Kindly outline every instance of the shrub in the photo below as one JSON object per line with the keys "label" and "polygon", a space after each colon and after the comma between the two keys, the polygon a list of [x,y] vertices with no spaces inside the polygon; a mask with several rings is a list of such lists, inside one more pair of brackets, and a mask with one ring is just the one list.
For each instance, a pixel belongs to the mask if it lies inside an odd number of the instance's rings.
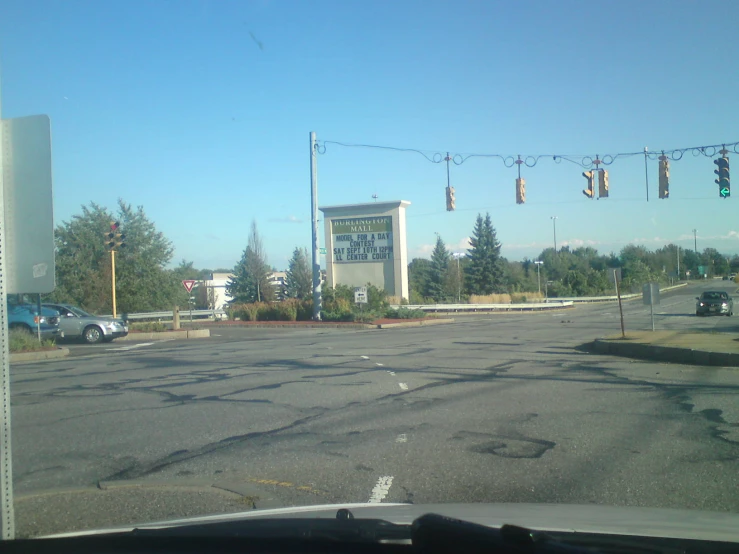
{"label": "shrub", "polygon": [[36,351],[49,349],[54,347],[55,345],[54,341],[46,339],[39,342],[37,336],[23,329],[11,329],[9,332],[9,350],[11,353]]}
{"label": "shrub", "polygon": [[511,296],[508,294],[491,294],[489,295],[471,295],[469,298],[469,304],[511,304]]}
{"label": "shrub", "polygon": [[129,323],[129,328],[131,331],[150,332],[159,332],[166,331],[167,327],[165,323],[161,322],[137,322],[133,323]]}
{"label": "shrub", "polygon": [[422,310],[417,310],[402,308],[402,307],[398,309],[388,308],[385,314],[385,317],[395,319],[419,319],[424,318],[428,315]]}
{"label": "shrub", "polygon": [[297,313],[296,315],[297,321],[308,321],[312,320],[313,314],[313,304],[312,300],[300,300],[297,305]]}

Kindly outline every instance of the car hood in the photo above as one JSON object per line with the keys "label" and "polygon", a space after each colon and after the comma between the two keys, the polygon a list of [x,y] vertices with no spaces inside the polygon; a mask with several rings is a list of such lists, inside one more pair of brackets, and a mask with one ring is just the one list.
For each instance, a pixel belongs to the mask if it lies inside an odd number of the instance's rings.
{"label": "car hood", "polygon": [[672,509],[587,505],[533,504],[393,504],[363,503],[323,505],[262,510],[176,520],[125,527],[53,535],[48,538],[81,536],[130,531],[134,529],[160,529],[199,524],[235,522],[254,519],[315,518],[335,519],[337,510],[342,508],[349,509],[356,519],[381,519],[397,524],[409,524],[424,514],[433,513],[493,527],[511,524],[541,531],[591,533],[737,542],[739,538],[739,514]]}

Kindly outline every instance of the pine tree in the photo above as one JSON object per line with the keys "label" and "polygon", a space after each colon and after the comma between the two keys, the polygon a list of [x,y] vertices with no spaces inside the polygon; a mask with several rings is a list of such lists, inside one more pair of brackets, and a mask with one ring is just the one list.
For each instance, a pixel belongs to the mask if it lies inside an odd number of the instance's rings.
{"label": "pine tree", "polygon": [[471,246],[467,255],[469,262],[466,268],[467,287],[470,294],[485,295],[503,292],[503,283],[500,252],[501,246],[497,239],[496,232],[492,225],[489,212],[483,220],[482,214],[478,215],[470,242]]}
{"label": "pine tree", "polygon": [[296,247],[291,258],[287,272],[286,285],[286,293],[288,298],[307,299],[311,297],[312,291],[312,273],[308,261],[308,254],[307,249]]}
{"label": "pine tree", "polygon": [[233,271],[233,275],[226,284],[226,292],[232,298],[231,303],[245,303],[261,301],[270,301],[274,299],[274,289],[270,282],[271,269],[267,263],[262,241],[257,229],[256,222],[252,221],[251,229],[247,246],[242,255],[241,259]]}
{"label": "pine tree", "polygon": [[445,300],[447,296],[446,291],[446,284],[447,274],[450,263],[451,256],[440,236],[437,236],[437,241],[431,257],[431,264],[429,274],[427,296],[438,302]]}

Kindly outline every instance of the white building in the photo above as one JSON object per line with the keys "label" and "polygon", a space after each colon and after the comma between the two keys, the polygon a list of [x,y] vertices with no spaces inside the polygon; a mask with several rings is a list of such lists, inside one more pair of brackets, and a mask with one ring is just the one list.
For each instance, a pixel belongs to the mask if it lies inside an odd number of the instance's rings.
{"label": "white building", "polygon": [[[233,299],[228,294],[226,290],[226,286],[229,280],[234,275],[231,273],[212,273],[209,279],[202,282],[202,285],[208,290],[209,300],[209,309],[221,310]],[[270,283],[275,289],[278,295],[277,298],[282,298],[281,292],[284,291],[286,284],[286,272],[278,271],[270,274]]]}

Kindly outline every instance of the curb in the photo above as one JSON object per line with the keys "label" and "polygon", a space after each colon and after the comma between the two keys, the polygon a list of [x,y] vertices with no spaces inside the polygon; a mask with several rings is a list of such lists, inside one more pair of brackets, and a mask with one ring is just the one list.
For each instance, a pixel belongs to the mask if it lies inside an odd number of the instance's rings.
{"label": "curb", "polygon": [[56,359],[68,356],[70,352],[68,348],[64,347],[60,347],[54,350],[41,351],[37,352],[17,353],[10,353],[10,363],[29,362],[39,361],[52,359]]}
{"label": "curb", "polygon": [[329,328],[344,329],[374,329],[378,327],[373,324],[351,323],[307,323],[303,324],[285,323],[265,323],[221,324],[207,324],[209,328],[239,328],[243,329],[252,328],[281,328],[304,329],[325,329]]}
{"label": "curb", "polygon": [[590,345],[592,350],[597,353],[655,361],[659,361],[690,365],[739,367],[739,353],[716,352],[677,347],[657,346],[637,343],[617,342],[607,339],[596,339]]}
{"label": "curb", "polygon": [[389,323],[377,324],[376,327],[378,329],[390,329],[397,328],[418,327],[432,325],[446,324],[455,322],[454,318],[446,318],[442,319],[431,319],[427,321],[404,322],[394,323]]}
{"label": "curb", "polygon": [[116,341],[154,340],[186,339],[205,338],[210,337],[210,329],[200,329],[198,330],[184,330],[174,331],[152,332],[138,332],[130,333],[124,337],[117,337]]}

